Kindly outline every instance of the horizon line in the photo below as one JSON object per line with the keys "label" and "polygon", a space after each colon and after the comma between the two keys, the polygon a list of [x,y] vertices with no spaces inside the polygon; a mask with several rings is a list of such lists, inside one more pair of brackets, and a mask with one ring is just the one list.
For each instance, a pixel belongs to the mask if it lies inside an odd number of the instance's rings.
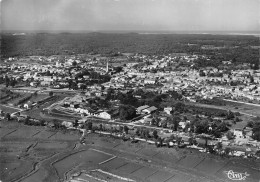
{"label": "horizon line", "polygon": [[17,34],[26,33],[44,33],[57,34],[61,33],[66,34],[85,33],[120,33],[131,34],[129,33],[136,34],[204,34],[231,35],[260,35],[260,31],[250,30],[203,30],[155,30],[1,30],[0,34],[17,33]]}

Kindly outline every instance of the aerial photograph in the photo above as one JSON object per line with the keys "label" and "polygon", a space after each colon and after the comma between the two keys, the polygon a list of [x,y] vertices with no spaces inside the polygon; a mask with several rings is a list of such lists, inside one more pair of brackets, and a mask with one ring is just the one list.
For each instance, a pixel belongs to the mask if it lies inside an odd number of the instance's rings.
{"label": "aerial photograph", "polygon": [[235,182],[260,182],[260,0],[254,0],[24,0],[0,0],[0,164],[0,182]]}

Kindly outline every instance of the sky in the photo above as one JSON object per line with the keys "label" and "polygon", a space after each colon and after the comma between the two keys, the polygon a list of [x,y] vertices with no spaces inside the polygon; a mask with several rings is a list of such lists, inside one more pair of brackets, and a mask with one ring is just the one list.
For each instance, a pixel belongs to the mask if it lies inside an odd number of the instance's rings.
{"label": "sky", "polygon": [[0,0],[1,4],[1,30],[45,30],[56,31],[60,30],[67,31],[146,31],[260,31],[260,0]]}

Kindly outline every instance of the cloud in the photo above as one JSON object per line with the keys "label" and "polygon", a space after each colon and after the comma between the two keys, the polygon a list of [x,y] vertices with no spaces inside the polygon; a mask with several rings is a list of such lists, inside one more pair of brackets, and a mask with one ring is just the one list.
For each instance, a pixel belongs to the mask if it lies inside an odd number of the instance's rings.
{"label": "cloud", "polygon": [[252,0],[248,1],[240,0],[153,0],[65,0],[3,0],[1,4],[2,6],[2,25],[3,29],[22,29],[39,30],[43,29],[52,30],[89,30],[93,29],[102,30],[157,30],[191,30],[189,28],[201,30],[259,30],[259,11],[258,7],[260,6],[259,0]]}

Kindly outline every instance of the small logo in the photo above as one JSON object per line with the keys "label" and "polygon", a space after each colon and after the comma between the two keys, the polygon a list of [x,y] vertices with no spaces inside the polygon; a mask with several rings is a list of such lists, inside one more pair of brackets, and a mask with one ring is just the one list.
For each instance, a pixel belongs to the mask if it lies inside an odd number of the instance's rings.
{"label": "small logo", "polygon": [[230,171],[224,171],[227,175],[229,179],[234,180],[240,180],[241,181],[247,179],[245,178],[251,174],[246,173],[248,172],[242,173],[235,172],[232,170],[228,170]]}

